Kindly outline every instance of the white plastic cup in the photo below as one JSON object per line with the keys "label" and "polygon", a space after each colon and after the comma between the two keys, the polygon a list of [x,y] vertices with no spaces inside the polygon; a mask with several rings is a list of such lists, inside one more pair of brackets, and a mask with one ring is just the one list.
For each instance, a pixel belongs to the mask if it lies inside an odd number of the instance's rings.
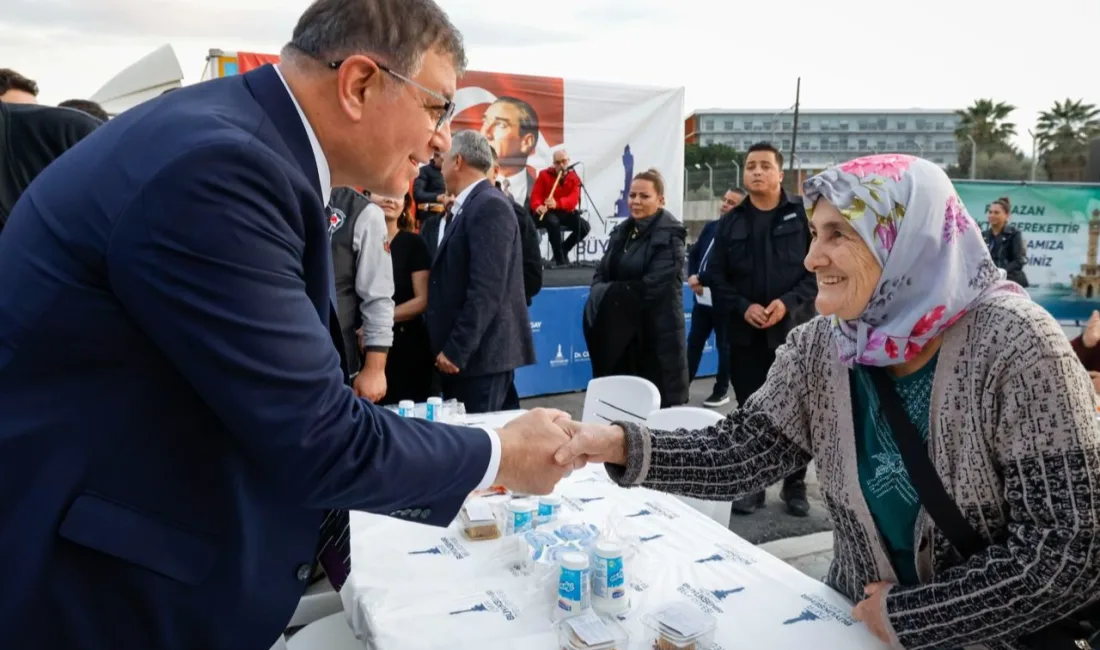
{"label": "white plastic cup", "polygon": [[604,541],[597,543],[591,552],[593,561],[591,583],[593,608],[601,613],[618,614],[627,610],[629,606],[624,560],[622,548],[614,542]]}
{"label": "white plastic cup", "polygon": [[556,615],[560,618],[578,615],[590,607],[590,590],[589,559],[587,554],[579,552],[562,554],[561,558]]}
{"label": "white plastic cup", "polygon": [[401,400],[398,405],[398,414],[402,417],[414,417],[415,409],[415,403],[411,400]]}
{"label": "white plastic cup", "polygon": [[541,496],[539,499],[537,520],[540,525],[552,522],[559,517],[562,501],[561,497],[557,495],[552,494]]}
{"label": "white plastic cup", "polygon": [[427,405],[426,419],[430,421],[442,421],[443,417],[443,408],[442,410],[443,400],[439,397],[428,397],[426,407]]}
{"label": "white plastic cup", "polygon": [[506,534],[509,535],[521,534],[534,529],[534,514],[536,507],[532,501],[525,499],[513,499],[507,503],[508,516],[506,524]]}

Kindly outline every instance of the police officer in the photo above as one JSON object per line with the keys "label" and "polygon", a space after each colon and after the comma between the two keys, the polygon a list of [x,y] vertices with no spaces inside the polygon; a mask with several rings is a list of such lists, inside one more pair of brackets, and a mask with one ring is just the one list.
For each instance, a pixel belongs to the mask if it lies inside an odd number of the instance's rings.
{"label": "police officer", "polygon": [[[731,349],[731,383],[739,405],[763,385],[778,348],[792,328],[812,318],[817,289],[815,277],[803,266],[811,240],[807,217],[799,197],[787,195],[782,188],[782,154],[770,143],[758,143],[749,148],[745,163],[744,184],[749,197],[720,219],[714,245],[700,282],[711,289],[715,309],[727,319],[727,332]],[[808,516],[804,468],[785,480],[781,496],[792,516]],[[737,514],[750,514],[764,505],[764,491],[734,503],[732,511]]]}

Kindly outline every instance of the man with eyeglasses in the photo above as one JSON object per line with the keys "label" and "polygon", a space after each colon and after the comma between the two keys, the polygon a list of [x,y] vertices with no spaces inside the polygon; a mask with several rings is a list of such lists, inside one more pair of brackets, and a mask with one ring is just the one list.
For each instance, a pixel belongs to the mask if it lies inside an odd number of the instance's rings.
{"label": "man with eyeglasses", "polygon": [[347,508],[438,526],[449,525],[472,490],[498,483],[522,493],[547,494],[566,471],[552,457],[568,437],[554,421],[565,413],[537,409],[495,431],[402,418],[354,395],[343,369],[340,323],[334,314],[328,204],[332,186],[350,186],[399,197],[434,151],[449,151],[452,99],[465,57],[460,35],[433,0],[317,0],[304,12],[278,65],[177,90],[123,113],[45,169],[17,202],[0,242],[0,491],[0,556],[12,558],[0,596],[0,621],[5,647],[107,649],[269,648],[287,624],[318,563],[338,591],[351,573]]}

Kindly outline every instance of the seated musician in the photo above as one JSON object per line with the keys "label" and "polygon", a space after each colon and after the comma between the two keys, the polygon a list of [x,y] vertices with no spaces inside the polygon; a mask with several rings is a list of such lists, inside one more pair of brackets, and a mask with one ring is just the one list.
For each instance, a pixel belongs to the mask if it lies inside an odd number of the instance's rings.
{"label": "seated musician", "polygon": [[[553,256],[553,265],[558,266],[566,264],[569,251],[589,233],[590,225],[582,219],[578,210],[581,188],[580,177],[571,169],[568,153],[562,149],[555,152],[553,156],[553,167],[542,170],[537,177],[531,194],[530,207],[538,228],[546,228]],[[561,235],[563,229],[573,231],[563,243]]]}

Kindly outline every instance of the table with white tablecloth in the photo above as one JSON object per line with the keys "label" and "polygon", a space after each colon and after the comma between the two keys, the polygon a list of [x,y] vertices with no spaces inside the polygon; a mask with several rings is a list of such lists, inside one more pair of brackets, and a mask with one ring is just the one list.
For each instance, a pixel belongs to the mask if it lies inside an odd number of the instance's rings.
{"label": "table with white tablecloth", "polygon": [[[622,622],[631,635],[630,650],[647,648],[642,616],[672,602],[686,602],[717,618],[714,650],[744,648],[877,650],[885,647],[860,623],[851,620],[851,603],[831,589],[745,541],[675,497],[642,488],[623,489],[612,483],[601,466],[589,466],[562,480],[556,492],[563,498],[561,520],[590,523],[620,539],[633,541],[627,568],[631,608]],[[535,575],[514,563],[515,537],[479,542],[464,538],[457,521],[445,530],[376,515],[352,512],[352,573],[341,594],[355,635],[377,650],[452,649],[510,649],[551,650],[559,647],[552,620],[554,594]],[[467,422],[499,426],[519,413],[467,416]]]}

